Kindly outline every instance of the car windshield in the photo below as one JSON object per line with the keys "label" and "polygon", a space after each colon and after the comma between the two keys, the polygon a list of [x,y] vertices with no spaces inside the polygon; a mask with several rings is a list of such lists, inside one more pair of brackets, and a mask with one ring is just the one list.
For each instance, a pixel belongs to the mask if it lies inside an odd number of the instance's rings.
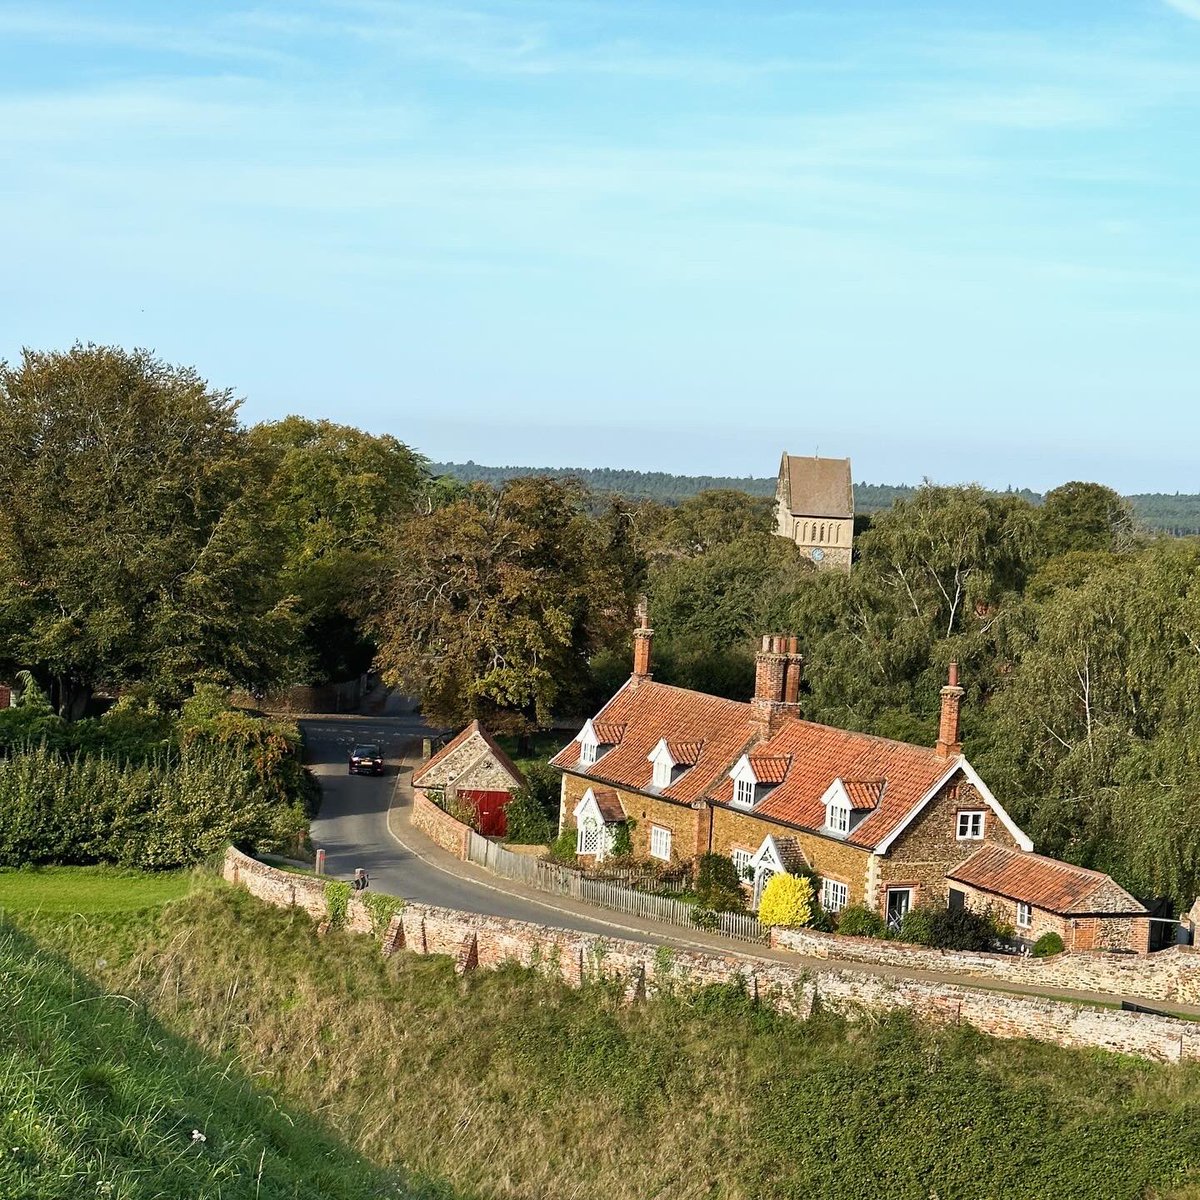
{"label": "car windshield", "polygon": [[378,747],[374,745],[363,745],[355,748],[352,755],[359,758],[366,757],[379,757],[379,752]]}

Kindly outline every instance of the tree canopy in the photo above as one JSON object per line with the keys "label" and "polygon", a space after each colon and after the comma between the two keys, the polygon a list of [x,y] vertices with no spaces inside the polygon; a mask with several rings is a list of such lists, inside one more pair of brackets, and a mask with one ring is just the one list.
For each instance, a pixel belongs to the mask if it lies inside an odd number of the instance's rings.
{"label": "tree canopy", "polygon": [[65,353],[25,352],[19,365],[0,365],[0,607],[0,670],[31,669],[63,710],[78,711],[95,688],[152,683],[163,694],[181,696],[199,679],[256,686],[288,675],[296,625],[290,603],[276,587],[281,548],[261,499],[265,485],[237,420],[238,403],[230,392],[211,389],[193,369],[168,365],[147,352],[78,344]]}

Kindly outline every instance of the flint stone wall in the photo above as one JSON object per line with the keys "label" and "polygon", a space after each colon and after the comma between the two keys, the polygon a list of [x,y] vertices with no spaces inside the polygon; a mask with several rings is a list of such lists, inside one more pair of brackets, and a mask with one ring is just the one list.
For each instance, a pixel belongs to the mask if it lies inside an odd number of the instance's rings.
{"label": "flint stone wall", "polygon": [[[578,987],[587,978],[619,979],[630,998],[649,996],[666,987],[741,984],[767,1004],[804,1019],[815,1002],[844,1013],[905,1008],[926,1019],[944,1023],[966,1022],[990,1035],[1004,1038],[1027,1037],[1076,1048],[1099,1048],[1167,1062],[1200,1059],[1200,1024],[1168,1017],[1085,1006],[1064,1001],[984,991],[960,985],[938,984],[834,968],[811,970],[743,955],[723,955],[661,947],[412,903],[393,918],[383,936],[384,953],[402,949],[415,953],[451,956],[460,972],[518,963]],[[270,904],[301,907],[319,922],[327,918],[324,880],[279,871],[230,848],[225,857],[224,877]],[[350,898],[347,927],[354,932],[370,933],[370,916],[360,899]]]}

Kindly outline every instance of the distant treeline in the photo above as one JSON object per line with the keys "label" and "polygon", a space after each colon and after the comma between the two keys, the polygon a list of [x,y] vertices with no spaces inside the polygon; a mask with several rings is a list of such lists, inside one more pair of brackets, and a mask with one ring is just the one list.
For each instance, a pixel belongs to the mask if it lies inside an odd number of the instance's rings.
{"label": "distant treeline", "polygon": [[[430,463],[431,472],[466,482],[483,482],[494,485],[515,477],[538,475],[559,479],[577,478],[595,492],[620,494],[632,499],[650,500],[666,504],[676,505],[705,490],[732,489],[758,496],[775,495],[776,477],[755,477],[689,476],[608,468],[546,468],[511,466],[484,466],[471,461],[463,463]],[[1179,536],[1200,534],[1200,495],[1147,493],[1127,496],[1140,522],[1149,529]],[[856,511],[866,513],[889,509],[897,499],[910,499],[917,488],[911,485],[854,483]],[[1039,505],[1042,496],[1029,489],[1010,488],[1004,490]]]}

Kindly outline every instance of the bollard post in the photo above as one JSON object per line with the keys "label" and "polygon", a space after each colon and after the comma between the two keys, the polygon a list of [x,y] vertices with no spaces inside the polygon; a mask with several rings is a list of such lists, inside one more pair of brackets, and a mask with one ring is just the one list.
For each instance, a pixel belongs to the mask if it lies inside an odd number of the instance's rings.
{"label": "bollard post", "polygon": [[324,875],[325,871],[325,859],[326,853],[324,849],[317,849],[315,863],[315,871],[317,875]]}

